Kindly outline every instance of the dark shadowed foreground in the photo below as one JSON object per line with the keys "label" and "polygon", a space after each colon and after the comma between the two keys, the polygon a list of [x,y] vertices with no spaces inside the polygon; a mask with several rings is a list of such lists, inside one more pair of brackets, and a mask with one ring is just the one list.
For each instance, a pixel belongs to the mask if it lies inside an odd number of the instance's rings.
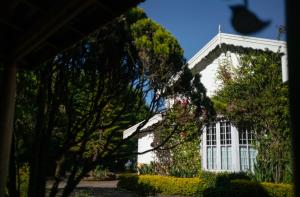
{"label": "dark shadowed foreground", "polygon": [[[141,197],[141,196],[133,192],[128,191],[119,189],[117,187],[117,180],[113,180],[115,181],[81,181],[77,187],[73,192],[70,197]],[[60,192],[63,190],[61,190],[65,185],[65,183],[59,184]],[[161,195],[158,194],[157,197],[171,197],[171,196]],[[179,196],[172,196],[173,197],[181,197]],[[50,185],[48,181],[48,185],[50,188]],[[56,196],[61,196],[59,195],[58,195]]]}
{"label": "dark shadowed foreground", "polygon": [[[131,192],[117,189],[117,181],[81,181],[77,187],[71,195],[71,197],[136,197],[139,196]],[[65,183],[63,183],[59,185],[60,189],[64,187]]]}

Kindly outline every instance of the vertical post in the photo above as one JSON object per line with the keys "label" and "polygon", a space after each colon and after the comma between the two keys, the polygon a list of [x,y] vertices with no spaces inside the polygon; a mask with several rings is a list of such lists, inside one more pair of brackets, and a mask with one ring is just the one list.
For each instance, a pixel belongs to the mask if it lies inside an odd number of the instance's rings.
{"label": "vertical post", "polygon": [[6,66],[2,72],[2,75],[0,79],[0,196],[4,196],[4,192],[9,169],[9,160],[10,154],[11,144],[13,129],[14,111],[15,107],[16,82],[16,64],[11,64],[10,66]]}
{"label": "vertical post", "polygon": [[286,0],[286,9],[287,37],[287,41],[288,63],[288,75],[289,97],[290,121],[291,129],[292,133],[293,159],[293,171],[295,190],[295,196],[300,196],[300,189],[299,185],[300,179],[300,159],[299,155],[300,151],[300,131],[299,116],[300,112],[299,107],[300,109],[300,102],[299,90],[300,92],[299,77],[300,72],[299,63],[299,48],[300,44],[299,33],[300,35],[299,26],[299,9],[298,2],[294,0]]}
{"label": "vertical post", "polygon": [[218,30],[218,43],[220,49],[221,47],[221,26],[219,23]]}
{"label": "vertical post", "polygon": [[231,123],[231,128],[232,144],[232,171],[235,172],[239,172],[240,170],[240,165],[239,150],[239,146],[238,131],[236,127]]}
{"label": "vertical post", "polygon": [[220,121],[217,121],[216,124],[216,157],[217,169],[215,170],[220,171],[222,169],[221,166],[221,146],[220,142],[221,144],[220,139]]}
{"label": "vertical post", "polygon": [[200,159],[201,157],[202,163],[202,169],[207,170],[207,145],[206,147],[207,141],[206,134],[207,130],[207,126],[205,126],[202,133],[202,139],[204,140],[201,140],[201,146],[202,144],[201,149],[202,149],[201,154],[202,152]]}

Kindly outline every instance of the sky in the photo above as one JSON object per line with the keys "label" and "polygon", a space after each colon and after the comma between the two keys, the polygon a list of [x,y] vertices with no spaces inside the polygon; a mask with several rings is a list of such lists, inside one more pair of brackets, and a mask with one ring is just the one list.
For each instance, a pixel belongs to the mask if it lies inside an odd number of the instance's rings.
{"label": "sky", "polygon": [[[194,55],[218,33],[218,26],[221,25],[221,32],[225,33],[238,34],[232,27],[230,22],[231,14],[230,6],[232,5],[243,4],[244,0],[147,0],[138,6],[143,8],[148,16],[150,18],[159,23],[175,36],[184,50],[184,54],[188,61]],[[258,17],[263,20],[271,20],[271,24],[266,28],[260,32],[248,35],[262,38],[277,39],[277,26],[285,24],[285,13],[284,0],[248,0],[248,7],[251,11],[255,12]]]}

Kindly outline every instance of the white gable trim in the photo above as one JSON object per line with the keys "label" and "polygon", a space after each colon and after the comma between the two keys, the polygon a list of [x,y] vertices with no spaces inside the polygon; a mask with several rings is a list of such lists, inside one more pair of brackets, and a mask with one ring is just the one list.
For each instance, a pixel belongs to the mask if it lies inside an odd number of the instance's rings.
{"label": "white gable trim", "polygon": [[285,83],[288,79],[287,55],[286,42],[282,41],[268,39],[237,35],[222,33],[220,33],[217,35],[198,52],[187,62],[189,69],[193,69],[197,68],[197,71],[201,71],[206,68],[201,66],[202,62],[207,60],[207,55],[211,52],[217,47],[221,47],[221,44],[232,45],[261,50],[268,50],[276,53],[277,52],[284,53],[281,59],[282,75],[282,79]]}
{"label": "white gable trim", "polygon": [[[141,131],[153,125],[162,120],[162,116],[161,114],[157,114],[155,115],[149,119],[147,123],[140,129]],[[123,132],[123,139],[125,139],[133,134],[142,123],[144,123],[145,120],[129,128],[124,131]]]}

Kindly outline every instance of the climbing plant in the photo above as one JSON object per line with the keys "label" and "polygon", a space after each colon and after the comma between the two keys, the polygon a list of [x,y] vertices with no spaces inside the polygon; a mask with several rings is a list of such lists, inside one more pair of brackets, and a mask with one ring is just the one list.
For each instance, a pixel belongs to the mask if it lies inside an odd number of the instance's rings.
{"label": "climbing plant", "polygon": [[220,65],[218,72],[218,78],[221,82],[221,88],[213,99],[214,105],[218,112],[224,115],[238,127],[248,124],[255,131],[257,140],[256,147],[258,151],[255,173],[257,179],[261,181],[287,182],[291,181],[292,172],[291,169],[291,132],[289,128],[288,101],[288,86],[282,83],[281,72],[281,58],[280,54],[269,52],[255,51],[249,52],[249,51],[240,57],[240,66],[236,69],[232,69],[232,64],[228,64]]}

